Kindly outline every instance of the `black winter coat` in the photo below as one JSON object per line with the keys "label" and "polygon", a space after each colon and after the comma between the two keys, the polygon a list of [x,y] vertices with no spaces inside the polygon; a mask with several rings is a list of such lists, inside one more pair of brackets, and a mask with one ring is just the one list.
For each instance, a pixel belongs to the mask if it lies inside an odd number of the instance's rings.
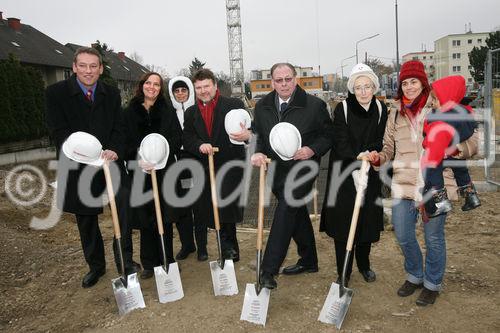
{"label": "black winter coat", "polygon": [[[286,178],[291,168],[299,162],[294,160],[284,161],[278,156],[270,146],[269,137],[270,132],[273,127],[280,122],[288,122],[292,124],[299,130],[302,140],[302,146],[307,146],[312,149],[315,153],[311,159],[319,164],[321,158],[330,148],[332,143],[333,129],[332,122],[326,107],[326,103],[320,99],[312,95],[308,94],[301,88],[297,86],[292,98],[287,108],[282,114],[278,111],[277,104],[277,94],[274,90],[258,102],[255,108],[255,119],[253,124],[253,128],[257,135],[257,145],[256,152],[260,152],[265,154],[277,163],[273,184],[273,192],[277,193],[283,190]],[[314,180],[313,179],[296,188],[293,193],[295,199],[302,198],[311,191]],[[303,170],[303,173],[299,172],[298,176],[310,170]]]}
{"label": "black winter coat", "polygon": [[[174,109],[163,96],[158,98],[155,104],[147,111],[142,104],[144,100],[137,98],[133,98],[125,110],[126,138],[126,150],[125,159],[130,166],[130,161],[140,159],[138,152],[142,139],[149,134],[156,133],[163,135],[168,141],[170,150],[168,159],[165,168],[156,171],[162,207],[162,210],[168,222],[172,222],[173,217],[173,209],[167,202],[170,200],[167,198],[162,186],[165,174],[168,169],[176,160],[175,156],[179,154],[181,144],[182,130]],[[131,171],[129,166],[129,175],[131,180],[136,172],[140,172],[140,175],[146,177],[143,190],[143,193],[152,189],[151,179],[150,175],[146,174],[138,167]],[[149,209],[152,209],[153,202],[151,201],[145,204]]]}
{"label": "black winter coat", "polygon": [[[387,117],[387,107],[381,102],[382,112],[379,120],[379,112],[374,96],[367,112],[358,102],[355,96],[350,94],[347,100],[347,124],[344,114],[344,109],[342,103],[338,104],[334,111],[334,129],[335,133],[332,150],[330,156],[327,180],[327,187],[321,215],[320,231],[326,232],[329,236],[341,241],[347,241],[351,222],[356,194],[356,190],[352,176],[349,174],[346,179],[342,180],[340,174],[336,172],[336,176],[332,175],[335,169],[334,164],[339,163],[341,172],[347,169],[352,163],[356,163],[356,170],[362,164],[356,160],[359,153],[366,151],[381,150]],[[361,209],[359,216],[355,241],[362,243],[375,242],[379,240],[380,233],[383,229],[383,208],[375,203],[376,199],[380,197],[381,183],[378,172],[370,168],[364,204]],[[337,191],[330,192],[331,187],[340,185]],[[336,200],[331,194],[336,193]]]}
{"label": "black winter coat", "polygon": [[[87,101],[74,75],[68,79],[56,83],[46,88],[46,121],[51,136],[55,143],[59,162],[57,177],[57,207],[65,212],[86,215],[94,215],[102,213],[102,205],[95,207],[89,207],[82,203],[78,195],[78,182],[84,168],[94,168],[80,163],[77,170],[70,170],[65,180],[63,170],[68,167],[70,163],[74,163],[61,153],[61,146],[68,136],[77,131],[87,132],[95,136],[103,146],[103,150],[109,149],[117,153],[119,158],[123,158],[124,150],[124,125],[122,116],[120,92],[115,88],[102,82],[98,81],[94,94],[94,102]],[[88,183],[93,196],[96,197],[105,191],[105,182],[103,172],[101,169]],[[120,164],[120,170],[124,170]]]}
{"label": "black winter coat", "polygon": [[[197,212],[206,212],[207,220],[207,226],[213,228],[214,226],[210,189],[210,184],[208,164],[208,156],[199,152],[199,147],[204,143],[209,143],[213,146],[219,148],[219,152],[214,154],[214,164],[216,173],[225,163],[235,160],[245,160],[246,155],[244,145],[237,145],[230,142],[229,137],[225,130],[224,123],[225,117],[228,112],[234,109],[244,109],[243,102],[239,99],[220,96],[214,110],[212,136],[209,137],[206,127],[197,104],[188,108],[185,113],[183,137],[183,141],[184,151],[202,164],[205,171],[202,196],[195,204]],[[220,189],[219,198],[225,198],[236,190],[241,189],[244,171],[241,167],[233,167],[224,176]],[[232,200],[230,204],[224,207],[219,207],[219,211],[220,223],[238,223],[243,221],[243,207],[239,206],[239,196],[234,200]],[[194,175],[193,179],[194,183],[194,187],[200,186],[199,182],[203,177],[203,175]]]}

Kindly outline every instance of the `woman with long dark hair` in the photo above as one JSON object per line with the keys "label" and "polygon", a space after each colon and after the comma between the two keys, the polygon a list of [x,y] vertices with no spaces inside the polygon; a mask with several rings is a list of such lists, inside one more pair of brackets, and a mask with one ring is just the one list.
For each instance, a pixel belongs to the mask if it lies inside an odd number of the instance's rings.
{"label": "woman with long dark hair", "polygon": [[[146,171],[150,171],[152,166],[139,159],[138,152],[142,139],[149,134],[156,133],[163,135],[169,143],[170,151],[166,167],[157,171],[159,187],[161,186],[165,172],[170,164],[175,162],[174,155],[180,151],[182,131],[174,109],[167,101],[164,95],[164,83],[160,74],[153,72],[145,74],[139,81],[134,95],[125,111],[125,121],[127,129],[126,161],[139,160],[139,165]],[[141,263],[144,269],[140,277],[144,279],[152,277],[154,273],[154,267],[163,264],[160,239],[158,232],[154,204],[152,200],[135,208],[132,200],[132,210],[140,222]],[[173,231],[171,221],[170,209],[163,199],[163,195],[160,195],[161,200],[165,245],[168,263],[174,262],[173,251]],[[152,189],[151,178],[147,174],[143,191],[148,191]],[[134,172],[143,172],[137,168],[130,171],[130,176],[133,177]]]}

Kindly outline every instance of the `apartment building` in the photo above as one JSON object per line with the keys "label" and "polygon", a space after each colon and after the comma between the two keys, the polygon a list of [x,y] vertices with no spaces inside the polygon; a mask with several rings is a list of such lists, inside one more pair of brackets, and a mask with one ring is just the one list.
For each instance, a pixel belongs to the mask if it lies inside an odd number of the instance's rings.
{"label": "apartment building", "polygon": [[436,71],[435,80],[450,75],[462,75],[466,80],[468,88],[471,89],[474,83],[474,80],[470,73],[471,67],[469,60],[468,53],[471,52],[474,47],[486,46],[485,40],[489,37],[489,32],[475,33],[470,31],[462,34],[450,34],[439,39],[434,42],[434,64]]}
{"label": "apartment building", "polygon": [[[297,84],[307,92],[316,96],[322,96],[323,86],[323,77],[313,73],[313,67],[306,67],[294,66],[297,73]],[[253,98],[257,98],[262,97],[272,91],[273,89],[271,85],[271,74],[269,69],[267,70],[252,70],[251,75],[250,86]]]}
{"label": "apartment building", "polygon": [[407,61],[414,60],[420,60],[424,65],[424,66],[429,82],[433,82],[435,79],[435,71],[434,56],[434,52],[432,51],[424,51],[422,52],[414,52],[406,54],[402,56],[403,63]]}

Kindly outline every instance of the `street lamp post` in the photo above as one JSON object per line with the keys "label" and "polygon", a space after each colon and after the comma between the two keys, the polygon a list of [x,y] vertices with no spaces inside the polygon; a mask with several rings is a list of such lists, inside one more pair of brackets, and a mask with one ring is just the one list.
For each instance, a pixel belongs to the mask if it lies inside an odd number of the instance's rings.
{"label": "street lamp post", "polygon": [[397,0],[395,0],[395,15],[396,33],[396,66],[397,78],[399,82],[399,71],[400,67],[399,60],[399,48],[398,29],[398,5]]}
{"label": "street lamp post", "polygon": [[363,41],[370,39],[371,39],[380,35],[378,32],[377,34],[364,38],[356,42],[356,55],[355,53],[356,59],[356,63],[359,63],[358,58],[358,44]]}
{"label": "street lamp post", "polygon": [[350,59],[357,56],[355,55],[357,54],[353,55],[344,59],[341,60],[341,74],[343,79],[343,68],[347,65],[343,65],[343,62],[346,60]]}

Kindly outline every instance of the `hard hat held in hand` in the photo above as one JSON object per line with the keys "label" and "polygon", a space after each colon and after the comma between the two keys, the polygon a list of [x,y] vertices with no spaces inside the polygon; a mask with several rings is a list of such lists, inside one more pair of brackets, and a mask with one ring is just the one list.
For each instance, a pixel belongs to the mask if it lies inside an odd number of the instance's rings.
{"label": "hard hat held in hand", "polygon": [[153,165],[155,170],[161,169],[165,167],[168,159],[169,153],[169,146],[168,142],[165,137],[157,133],[152,133],[143,138],[140,145],[139,154],[142,160]]}
{"label": "hard hat held in hand", "polygon": [[298,149],[300,149],[302,144],[301,140],[301,136],[299,130],[295,126],[290,123],[286,122],[280,122],[273,127],[270,132],[269,139],[271,147],[282,160],[291,160]]}
{"label": "hard hat held in hand", "polygon": [[97,166],[102,166],[104,161],[102,157],[102,146],[98,139],[94,136],[86,132],[79,131],[71,134],[62,145],[62,150],[65,155],[70,159],[79,163]]}
{"label": "hard hat held in hand", "polygon": [[[246,110],[242,109],[233,109],[226,114],[225,119],[224,126],[225,124],[225,129],[228,135],[236,133],[242,131],[240,124],[243,124],[246,129],[251,128],[251,119],[249,114]],[[230,141],[234,144],[242,145],[244,142],[234,140],[230,138]]]}

